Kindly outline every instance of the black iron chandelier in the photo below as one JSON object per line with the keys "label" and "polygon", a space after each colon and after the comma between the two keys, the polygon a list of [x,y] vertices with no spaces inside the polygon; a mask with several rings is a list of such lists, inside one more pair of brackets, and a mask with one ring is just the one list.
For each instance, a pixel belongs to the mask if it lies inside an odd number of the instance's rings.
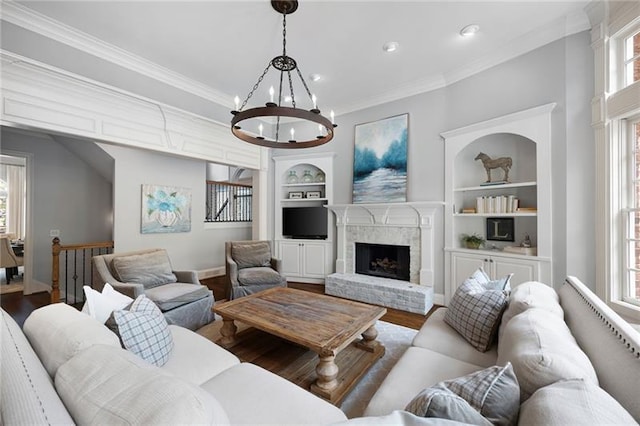
{"label": "black iron chandelier", "polygon": [[[305,148],[317,146],[327,143],[333,138],[335,126],[333,110],[330,119],[326,118],[318,108],[316,98],[310,91],[295,60],[286,53],[286,17],[298,9],[298,0],[272,0],[271,5],[279,13],[283,14],[283,48],[282,55],[276,57],[271,60],[256,83],[242,103],[236,95],[235,102],[235,110],[231,111],[233,115],[231,126],[232,133],[241,140],[257,145],[273,148]],[[270,101],[259,107],[244,109],[248,102],[272,67],[280,72],[277,99],[274,99],[275,91],[272,86],[269,91]],[[317,124],[317,136],[304,140],[296,140],[293,126],[288,133],[283,128],[282,118],[302,120],[308,124]],[[296,71],[299,78],[313,106],[309,109],[297,108],[293,85],[292,71]],[[260,122],[256,132],[245,131],[239,123],[256,118],[263,118],[273,123],[273,132],[268,132],[272,136],[264,136],[264,126]],[[283,106],[284,83],[287,83],[292,106]]]}

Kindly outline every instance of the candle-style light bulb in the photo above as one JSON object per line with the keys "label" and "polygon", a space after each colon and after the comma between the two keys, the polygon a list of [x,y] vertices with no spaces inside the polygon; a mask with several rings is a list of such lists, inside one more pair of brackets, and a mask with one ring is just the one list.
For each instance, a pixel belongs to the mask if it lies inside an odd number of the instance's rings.
{"label": "candle-style light bulb", "polygon": [[335,115],[333,110],[331,110],[330,113],[331,123],[334,124],[335,124]]}
{"label": "candle-style light bulb", "polygon": [[270,102],[274,103],[274,97],[275,91],[272,85],[269,90],[270,100]]}
{"label": "candle-style light bulb", "polygon": [[262,137],[263,137],[263,124],[260,124],[259,127],[259,136]]}
{"label": "candle-style light bulb", "polygon": [[315,94],[312,95],[312,100],[314,107],[314,109],[317,109],[317,98]]}
{"label": "candle-style light bulb", "polygon": [[239,110],[240,104],[240,98],[237,96],[235,96],[234,101],[235,105],[235,109],[238,110]]}
{"label": "candle-style light bulb", "polygon": [[295,138],[295,131],[293,127],[292,127],[290,131],[291,136],[291,140],[294,140]]}

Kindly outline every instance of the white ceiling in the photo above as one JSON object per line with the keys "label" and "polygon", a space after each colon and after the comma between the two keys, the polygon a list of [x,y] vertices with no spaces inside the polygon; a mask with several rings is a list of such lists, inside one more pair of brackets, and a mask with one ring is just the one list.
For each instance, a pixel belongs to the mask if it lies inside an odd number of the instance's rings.
{"label": "white ceiling", "polygon": [[[317,95],[320,109],[343,113],[441,87],[564,36],[589,28],[584,9],[588,1],[407,1],[361,1],[301,0],[298,10],[287,18],[287,53],[295,59],[312,92]],[[272,9],[269,1],[211,1],[23,1],[18,3],[36,12],[35,16],[74,35],[59,39],[97,55],[106,52],[126,66],[135,63],[155,69],[147,74],[171,82],[180,80],[182,86],[200,90],[204,97],[233,106],[233,96],[247,96],[270,59],[282,53],[282,18]],[[480,32],[473,38],[461,38],[458,33],[461,28],[471,23],[480,25]],[[255,103],[266,101],[268,88],[275,80],[267,77],[254,97]],[[381,46],[388,41],[399,41],[400,48],[393,54],[384,53]],[[308,77],[312,72],[324,76],[320,82],[312,82]],[[294,82],[297,99],[303,96],[303,88]],[[44,16],[66,25],[60,26]],[[276,77],[275,70],[268,75]]]}

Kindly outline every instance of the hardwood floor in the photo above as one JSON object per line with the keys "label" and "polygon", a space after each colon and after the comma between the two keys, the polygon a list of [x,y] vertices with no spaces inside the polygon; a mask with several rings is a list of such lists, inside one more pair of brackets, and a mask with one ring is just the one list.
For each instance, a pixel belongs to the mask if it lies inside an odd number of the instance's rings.
{"label": "hardwood floor", "polygon": [[[48,292],[43,292],[25,296],[21,293],[12,293],[0,296],[0,301],[1,307],[13,317],[16,321],[21,326],[30,313],[39,307],[49,304],[50,296]],[[427,315],[423,315],[406,312],[390,308],[387,308],[387,314],[380,320],[415,329],[419,329],[428,317],[438,306],[435,306]],[[213,290],[217,300],[221,300],[225,293],[224,284],[224,279],[213,279],[205,284]],[[310,284],[290,282],[289,287],[296,288],[320,294],[324,294],[324,285],[316,284]]]}
{"label": "hardwood floor", "polygon": [[50,304],[50,294],[46,292],[35,293],[30,295],[24,295],[20,292],[15,293],[11,293],[0,296],[0,306],[22,327],[26,319],[32,311],[38,308]]}

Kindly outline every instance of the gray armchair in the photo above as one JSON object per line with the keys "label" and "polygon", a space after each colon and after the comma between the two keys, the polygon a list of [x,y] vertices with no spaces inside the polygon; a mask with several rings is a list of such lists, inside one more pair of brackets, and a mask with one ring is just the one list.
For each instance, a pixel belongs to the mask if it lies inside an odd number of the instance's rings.
{"label": "gray armchair", "polygon": [[92,258],[93,266],[93,285],[96,290],[101,291],[107,281],[115,290],[134,298],[144,294],[155,303],[163,313],[168,323],[195,330],[214,320],[212,308],[214,302],[213,293],[207,287],[200,284],[195,271],[172,271],[167,252],[163,249],[151,249],[138,251],[95,256]]}
{"label": "gray armchair", "polygon": [[281,274],[281,260],[272,257],[271,245],[269,241],[232,241],[225,243],[226,267],[229,289],[228,293],[231,300],[261,291],[276,286],[287,287],[286,277]]}

